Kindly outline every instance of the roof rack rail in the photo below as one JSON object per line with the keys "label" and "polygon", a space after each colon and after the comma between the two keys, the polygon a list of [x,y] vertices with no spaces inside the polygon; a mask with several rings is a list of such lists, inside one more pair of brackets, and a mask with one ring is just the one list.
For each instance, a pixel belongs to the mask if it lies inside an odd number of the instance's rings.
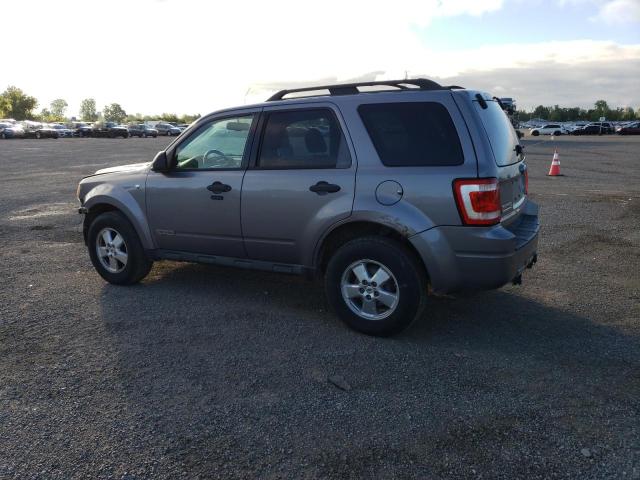
{"label": "roof rack rail", "polygon": [[350,83],[307,87],[302,88],[288,89],[280,90],[266,101],[276,101],[281,100],[287,95],[301,92],[323,90],[328,90],[330,95],[345,95],[362,93],[358,89],[358,87],[375,86],[385,86],[394,87],[402,91],[411,90],[439,90],[457,88],[462,88],[457,86],[445,87],[431,80],[422,78],[414,79],[392,80]]}

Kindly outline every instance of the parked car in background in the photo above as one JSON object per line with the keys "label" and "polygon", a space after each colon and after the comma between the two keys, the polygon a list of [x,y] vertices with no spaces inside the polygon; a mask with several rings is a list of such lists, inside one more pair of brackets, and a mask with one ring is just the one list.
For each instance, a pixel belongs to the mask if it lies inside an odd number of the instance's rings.
{"label": "parked car in background", "polygon": [[593,122],[588,125],[588,126],[592,126],[592,125],[596,126],[601,127],[601,133],[604,134],[610,134],[614,133],[615,130],[613,124],[610,122]]}
{"label": "parked car in background", "polygon": [[559,124],[547,124],[540,127],[536,127],[531,129],[529,133],[533,136],[544,135],[560,135],[567,132],[563,126]]}
{"label": "parked car in background", "polygon": [[51,127],[52,128],[56,129],[58,131],[59,137],[72,137],[74,134],[74,130],[71,129],[63,125],[59,124],[52,124]]}
{"label": "parked car in background", "polygon": [[599,135],[603,133],[601,127],[597,125],[590,124],[586,126],[581,128],[578,128],[572,132],[572,135]]}
{"label": "parked car in background", "polygon": [[616,133],[623,135],[640,135],[640,121],[635,121],[637,122],[632,122],[622,126],[616,128]]}
{"label": "parked car in background", "polygon": [[178,125],[177,126],[177,127],[184,131],[185,130],[191,125],[189,124],[180,124]]}
{"label": "parked car in background", "polygon": [[114,122],[96,122],[93,126],[91,132],[91,136],[96,137],[103,137],[114,138],[118,137],[127,138],[129,137],[129,132],[126,126],[119,125]]}
{"label": "parked car in background", "polygon": [[49,125],[45,123],[33,122],[28,122],[23,122],[24,134],[24,138],[34,138],[38,139],[45,138],[51,138],[55,139],[59,138],[60,134],[58,129],[53,128]]}
{"label": "parked car in background", "polygon": [[73,122],[70,126],[74,132],[74,136],[81,137],[86,137],[91,136],[92,128],[92,123],[88,122]]}
{"label": "parked car in background", "polygon": [[154,137],[154,138],[158,136],[158,130],[154,128],[148,126],[144,124],[128,124],[129,136],[137,136],[141,138],[145,137]]}
{"label": "parked car in background", "polygon": [[568,127],[571,133],[577,129],[587,127],[585,126],[589,125],[589,122],[575,122],[569,127]]}
{"label": "parked car in background", "polygon": [[[85,243],[94,268],[106,281],[121,285],[134,284],[148,275],[154,260],[171,259],[308,275],[323,279],[329,305],[351,328],[374,336],[398,333],[429,310],[428,292],[443,294],[463,289],[494,289],[511,282],[520,283],[523,271],[536,263],[539,225],[537,205],[528,198],[527,165],[513,126],[494,97],[484,92],[441,86],[425,78],[399,81],[373,82],[280,91],[263,104],[228,109],[207,115],[149,162],[103,169],[81,180],[77,190]],[[384,86],[385,90],[361,93],[359,87]],[[326,90],[329,95],[317,96],[317,90]]]}
{"label": "parked car in background", "polygon": [[179,135],[182,131],[181,129],[175,126],[168,123],[158,123],[154,126],[158,131],[158,135],[174,136]]}
{"label": "parked car in background", "polygon": [[0,138],[4,139],[19,138],[24,137],[24,129],[20,124],[14,123],[2,122],[4,123],[0,123]]}

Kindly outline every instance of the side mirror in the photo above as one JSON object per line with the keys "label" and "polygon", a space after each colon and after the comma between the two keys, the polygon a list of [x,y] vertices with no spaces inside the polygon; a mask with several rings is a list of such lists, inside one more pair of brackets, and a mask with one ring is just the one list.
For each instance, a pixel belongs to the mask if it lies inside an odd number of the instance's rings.
{"label": "side mirror", "polygon": [[170,168],[170,167],[166,151],[159,151],[155,157],[152,164],[152,170],[160,172],[167,172]]}

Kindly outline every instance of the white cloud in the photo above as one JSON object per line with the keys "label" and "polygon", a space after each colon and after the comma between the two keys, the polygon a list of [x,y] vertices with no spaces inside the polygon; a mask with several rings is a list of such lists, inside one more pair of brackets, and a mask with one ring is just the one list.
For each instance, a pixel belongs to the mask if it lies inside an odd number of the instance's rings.
{"label": "white cloud", "polygon": [[601,19],[608,24],[614,24],[640,22],[640,0],[615,0],[602,4],[597,18]]}
{"label": "white cloud", "polygon": [[[456,77],[468,72],[479,72],[516,67],[535,76],[547,65],[573,66],[587,61],[592,63],[640,58],[640,46],[619,46],[610,42],[554,42],[525,45],[506,45],[449,51],[434,50],[423,44],[415,32],[415,26],[424,27],[437,17],[459,15],[481,15],[501,8],[503,0],[404,0],[400,8],[388,2],[326,0],[313,8],[308,3],[291,0],[252,2],[213,2],[190,0],[83,2],[77,1],[57,2],[31,0],[26,7],[24,2],[10,2],[3,6],[3,37],[16,39],[11,48],[4,50],[0,75],[0,89],[12,83],[40,99],[42,107],[58,96],[68,100],[70,113],[76,113],[82,98],[94,96],[100,108],[108,103],[119,102],[128,112],[159,113],[166,111],[203,113],[227,106],[262,100],[268,95],[259,85],[339,81],[362,77],[388,78],[423,73],[437,77]],[[497,78],[493,84],[507,89],[510,85]],[[28,34],[22,19],[29,15]]]}
{"label": "white cloud", "polygon": [[591,10],[594,9],[598,12],[589,19],[594,23],[603,22],[609,25],[632,23],[640,23],[640,0],[558,0],[559,6],[570,5],[578,5]]}

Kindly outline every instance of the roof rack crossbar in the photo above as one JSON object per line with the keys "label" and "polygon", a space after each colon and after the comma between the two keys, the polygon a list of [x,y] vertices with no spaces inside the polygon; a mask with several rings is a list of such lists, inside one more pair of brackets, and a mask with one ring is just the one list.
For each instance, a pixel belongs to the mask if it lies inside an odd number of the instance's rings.
{"label": "roof rack crossbar", "polygon": [[441,90],[451,87],[444,87],[434,81],[422,78],[414,79],[392,80],[382,81],[375,81],[316,86],[280,90],[266,101],[274,101],[281,100],[288,94],[310,91],[328,90],[330,95],[347,95],[360,93],[357,87],[376,86],[386,86],[395,87],[401,90]]}

